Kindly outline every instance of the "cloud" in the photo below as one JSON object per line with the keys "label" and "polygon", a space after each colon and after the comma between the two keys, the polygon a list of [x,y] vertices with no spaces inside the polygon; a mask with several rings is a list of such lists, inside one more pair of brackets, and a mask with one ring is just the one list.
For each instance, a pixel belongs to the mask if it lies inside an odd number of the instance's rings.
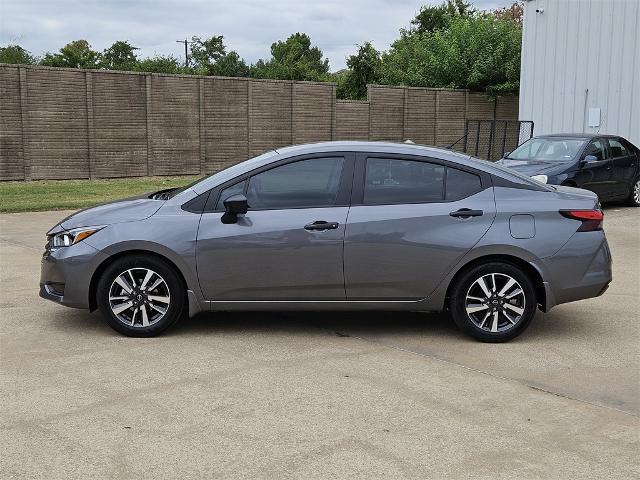
{"label": "cloud", "polygon": [[[206,1],[202,0],[138,0],[134,1],[116,0],[61,0],[53,2],[49,0],[0,0],[0,45],[15,41],[36,55],[57,50],[70,41],[77,39],[87,39],[95,49],[102,50],[117,40],[128,40],[140,49],[140,55],[169,54],[182,58],[183,50],[176,40],[198,36],[224,35],[227,46],[236,51],[249,62],[268,57],[271,44],[296,32],[304,32],[310,35],[313,43],[321,48],[330,61],[332,71],[344,68],[346,57],[354,52],[358,45],[370,40],[377,49],[386,49],[398,35],[399,29],[407,26],[422,4],[439,4],[439,0],[416,1],[406,0],[265,0]],[[482,9],[495,8],[510,5],[512,0],[475,0],[473,5]]]}

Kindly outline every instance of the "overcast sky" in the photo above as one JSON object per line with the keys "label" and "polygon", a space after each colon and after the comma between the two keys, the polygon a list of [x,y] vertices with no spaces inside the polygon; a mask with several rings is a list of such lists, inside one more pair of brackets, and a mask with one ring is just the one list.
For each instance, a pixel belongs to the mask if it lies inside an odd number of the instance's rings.
{"label": "overcast sky", "polygon": [[[223,35],[228,49],[235,50],[249,63],[270,56],[270,44],[299,31],[309,34],[313,43],[321,48],[330,61],[331,70],[335,71],[345,67],[345,57],[353,53],[357,45],[370,40],[377,49],[385,50],[397,36],[400,28],[407,27],[422,4],[440,4],[441,0],[264,0],[235,0],[229,1],[209,0],[0,0],[0,44],[17,43],[36,55],[57,50],[71,40],[87,39],[94,49],[101,51],[117,40],[127,40],[133,45],[140,48],[139,55],[172,54],[183,60],[183,48],[175,40],[199,36]],[[513,0],[472,0],[478,9],[492,9],[510,5]]]}

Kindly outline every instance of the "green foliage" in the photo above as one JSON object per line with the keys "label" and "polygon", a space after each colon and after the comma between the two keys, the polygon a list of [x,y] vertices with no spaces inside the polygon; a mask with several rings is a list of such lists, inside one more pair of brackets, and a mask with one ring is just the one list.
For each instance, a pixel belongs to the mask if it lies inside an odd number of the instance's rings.
{"label": "green foliage", "polygon": [[450,24],[452,20],[458,17],[468,17],[473,15],[475,11],[469,3],[464,0],[448,0],[444,3],[437,6],[425,6],[421,7],[420,11],[411,22],[412,26],[412,32],[419,33],[430,33],[439,30],[446,29]]}
{"label": "green foliage", "polygon": [[295,33],[283,41],[274,42],[271,46],[271,60],[260,60],[251,67],[251,76],[257,78],[322,81],[326,79],[329,69],[328,59],[323,59],[323,52],[317,47],[311,47],[311,41],[309,36],[303,33]]}
{"label": "green foliage", "polygon": [[428,33],[406,32],[392,44],[391,49],[383,55],[379,81],[384,84],[430,87],[463,88],[479,91],[485,91],[491,96],[518,92],[519,84],[521,29],[516,22],[494,16],[490,14],[477,14],[467,17],[460,16],[451,20],[447,28]]}
{"label": "green foliage", "polygon": [[223,43],[223,36],[213,36],[207,39],[203,40],[199,37],[193,36],[191,40],[190,49],[190,66],[197,72],[204,75],[208,74],[210,67],[215,64],[217,60],[225,54],[225,47]]}
{"label": "green foliage", "polygon": [[238,77],[248,77],[250,73],[250,68],[240,56],[234,50],[225,54],[217,60],[215,64],[211,68],[208,74],[217,76]]}
{"label": "green foliage", "polygon": [[62,67],[92,69],[98,68],[99,53],[91,49],[91,45],[85,40],[77,40],[69,43],[60,49],[58,53],[47,53],[41,61],[41,65],[57,67]]}
{"label": "green foliage", "polygon": [[204,40],[196,36],[192,37],[191,52],[192,71],[197,74],[236,77],[245,77],[249,75],[249,68],[242,58],[234,51],[227,52],[226,47],[223,42],[223,36],[214,36]]}
{"label": "green foliage", "polygon": [[163,73],[174,74],[185,73],[183,68],[177,58],[171,55],[164,56],[162,55],[156,55],[156,56],[143,59],[135,65],[135,70],[142,72]]}
{"label": "green foliage", "polygon": [[33,56],[26,50],[20,46],[15,44],[9,44],[5,47],[0,47],[0,63],[13,64],[33,64],[37,63],[37,59]]}
{"label": "green foliage", "polygon": [[[173,55],[161,55],[140,59],[136,55],[135,48],[127,41],[118,41],[100,53],[93,51],[87,40],[77,40],[66,45],[56,53],[47,53],[40,61],[41,65],[81,68],[96,68],[177,74],[175,73],[293,80],[330,81],[337,83],[337,97],[347,99],[367,99],[367,84],[379,84],[447,88],[463,88],[485,92],[491,97],[519,92],[520,52],[523,6],[519,0],[511,6],[489,12],[477,12],[468,0],[445,0],[442,4],[434,6],[424,5],[411,22],[411,28],[400,30],[400,36],[386,52],[379,52],[368,42],[358,46],[357,52],[347,58],[347,69],[329,74],[329,63],[320,48],[312,46],[310,37],[304,33],[296,33],[271,45],[271,58],[259,60],[250,68],[236,51],[227,51],[222,34],[206,38],[192,37],[190,49],[190,64],[187,68]],[[8,45],[0,49],[0,63],[38,63],[37,59],[19,45]]]}
{"label": "green foliage", "polygon": [[349,69],[342,75],[336,78],[337,82],[337,98],[360,100],[367,98],[367,85],[379,82],[379,73],[382,65],[380,52],[377,51],[370,42],[366,43],[358,47],[358,53],[349,57],[346,62]]}
{"label": "green foliage", "polygon": [[127,71],[134,70],[138,62],[138,61],[135,51],[139,48],[134,47],[127,41],[116,41],[100,55],[99,66],[105,69]]}

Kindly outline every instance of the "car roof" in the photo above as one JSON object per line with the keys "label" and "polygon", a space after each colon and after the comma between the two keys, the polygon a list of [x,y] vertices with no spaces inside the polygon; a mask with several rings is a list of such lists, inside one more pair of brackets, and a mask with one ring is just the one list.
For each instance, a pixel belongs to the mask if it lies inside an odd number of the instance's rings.
{"label": "car roof", "polygon": [[589,139],[598,137],[599,138],[622,138],[617,135],[606,134],[590,133],[566,133],[564,134],[559,133],[555,134],[549,134],[539,135],[532,138],[568,138]]}
{"label": "car roof", "polygon": [[515,172],[507,170],[491,162],[478,159],[465,154],[446,149],[409,143],[368,141],[329,141],[281,147],[227,168],[199,181],[190,187],[194,192],[200,194],[211,188],[233,179],[240,175],[255,169],[289,157],[308,154],[339,152],[360,152],[386,154],[412,155],[450,161],[460,165],[478,169],[514,181],[514,177],[522,179],[523,177]]}
{"label": "car roof", "polygon": [[358,152],[411,154],[423,156],[430,156],[443,159],[461,160],[469,157],[469,155],[442,148],[428,146],[412,143],[408,143],[381,141],[327,141],[282,147],[275,150],[277,153],[287,157],[301,154],[314,153],[319,153],[333,151],[351,151]]}

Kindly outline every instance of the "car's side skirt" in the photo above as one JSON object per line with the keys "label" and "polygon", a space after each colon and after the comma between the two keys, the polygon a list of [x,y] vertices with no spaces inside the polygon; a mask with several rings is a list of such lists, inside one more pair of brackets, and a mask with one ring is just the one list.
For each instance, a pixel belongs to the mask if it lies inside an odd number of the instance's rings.
{"label": "car's side skirt", "polygon": [[262,300],[255,301],[208,301],[210,311],[267,311],[272,310],[295,311],[315,311],[319,310],[332,311],[377,310],[402,311],[424,311],[424,305],[422,301],[418,300],[402,300],[386,301],[364,300],[325,301],[307,300],[284,301],[278,300],[274,301]]}

